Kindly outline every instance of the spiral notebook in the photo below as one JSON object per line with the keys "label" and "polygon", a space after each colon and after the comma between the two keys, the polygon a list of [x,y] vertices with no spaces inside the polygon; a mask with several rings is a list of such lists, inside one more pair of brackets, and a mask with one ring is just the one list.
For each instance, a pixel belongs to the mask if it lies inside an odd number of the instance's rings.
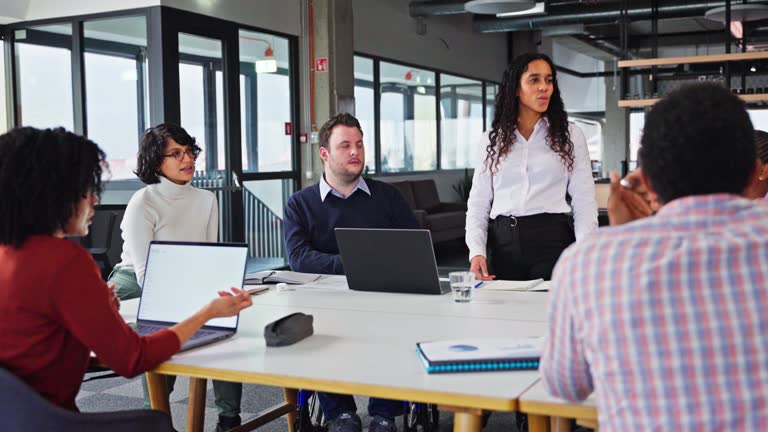
{"label": "spiral notebook", "polygon": [[525,338],[498,338],[476,339],[452,340],[416,343],[418,356],[428,373],[482,372],[489,371],[516,370],[533,370],[538,369],[544,341],[544,337],[529,337]]}

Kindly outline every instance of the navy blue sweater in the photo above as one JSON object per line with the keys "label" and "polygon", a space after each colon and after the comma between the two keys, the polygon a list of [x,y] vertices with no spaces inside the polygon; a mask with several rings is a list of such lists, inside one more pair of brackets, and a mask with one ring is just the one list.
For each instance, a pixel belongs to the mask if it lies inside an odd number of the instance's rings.
{"label": "navy blue sweater", "polygon": [[365,179],[371,193],[370,197],[365,191],[358,189],[345,199],[340,198],[329,192],[322,202],[320,198],[319,182],[295,193],[289,198],[285,210],[285,232],[287,252],[291,269],[298,272],[328,274],[344,274],[334,229],[338,227],[343,228],[380,228],[419,229],[418,224],[412,211],[398,190],[391,185],[370,179]]}

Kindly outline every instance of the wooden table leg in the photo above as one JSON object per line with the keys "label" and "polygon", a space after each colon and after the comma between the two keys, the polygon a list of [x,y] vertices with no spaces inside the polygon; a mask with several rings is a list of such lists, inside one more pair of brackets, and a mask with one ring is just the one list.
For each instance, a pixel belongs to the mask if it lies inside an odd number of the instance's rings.
{"label": "wooden table leg", "polygon": [[556,417],[551,417],[551,428],[552,432],[572,432],[572,421],[570,418]]}
{"label": "wooden table leg", "polygon": [[439,405],[438,408],[441,411],[448,411],[454,413],[454,432],[480,432],[482,428],[482,420],[483,412],[481,409],[473,408],[468,408],[452,406]]}
{"label": "wooden table leg", "polygon": [[529,432],[550,432],[550,419],[548,416],[536,415],[528,413],[528,428]]}
{"label": "wooden table leg", "polygon": [[294,426],[297,414],[296,410],[296,406],[298,401],[298,390],[288,388],[284,388],[284,399],[287,404],[291,404],[294,408],[292,411],[287,414],[288,428],[288,432],[294,432]]}
{"label": "wooden table leg", "polygon": [[205,410],[206,390],[207,380],[203,378],[190,378],[187,424],[187,432],[202,432],[204,425]]}
{"label": "wooden table leg", "polygon": [[171,415],[167,389],[166,376],[152,372],[147,372],[146,374],[148,391],[150,399],[150,404],[152,409],[162,411],[169,415]]}
{"label": "wooden table leg", "polygon": [[482,428],[482,414],[467,412],[454,412],[454,432],[480,432]]}

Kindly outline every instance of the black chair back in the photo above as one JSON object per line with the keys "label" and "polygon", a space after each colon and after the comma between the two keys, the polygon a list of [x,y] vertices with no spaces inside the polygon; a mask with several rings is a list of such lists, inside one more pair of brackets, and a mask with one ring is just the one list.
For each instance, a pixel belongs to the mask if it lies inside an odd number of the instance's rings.
{"label": "black chair back", "polygon": [[135,410],[99,413],[81,413],[70,411],[50,403],[29,386],[6,369],[0,367],[0,424],[3,432],[47,431],[72,432],[174,432],[170,417],[162,412],[147,410]]}

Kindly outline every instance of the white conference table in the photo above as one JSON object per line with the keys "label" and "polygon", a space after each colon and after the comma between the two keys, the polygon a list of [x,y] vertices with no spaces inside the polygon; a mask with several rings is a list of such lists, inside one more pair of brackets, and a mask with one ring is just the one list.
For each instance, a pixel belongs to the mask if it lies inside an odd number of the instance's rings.
{"label": "white conference table", "polygon": [[[459,374],[427,374],[415,353],[416,342],[445,339],[491,337],[540,336],[546,333],[546,293],[495,292],[478,289],[472,303],[456,304],[450,294],[439,296],[376,293],[298,288],[290,291],[271,291],[254,297],[254,306],[241,313],[238,334],[231,339],[176,355],[148,374],[150,397],[154,409],[169,410],[164,381],[159,375],[192,376],[187,430],[197,431],[202,429],[205,394],[205,380],[209,379],[277,386],[286,389],[286,403],[266,413],[264,422],[289,412],[295,403],[296,389],[302,389],[431,403],[455,413],[454,429],[458,431],[480,431],[482,410],[503,411],[517,410],[519,397],[538,381],[538,371],[491,372]],[[293,312],[309,313],[314,316],[314,335],[292,346],[276,348],[266,348],[263,333],[265,325]],[[128,320],[135,317],[136,301],[124,304],[123,316]]]}

